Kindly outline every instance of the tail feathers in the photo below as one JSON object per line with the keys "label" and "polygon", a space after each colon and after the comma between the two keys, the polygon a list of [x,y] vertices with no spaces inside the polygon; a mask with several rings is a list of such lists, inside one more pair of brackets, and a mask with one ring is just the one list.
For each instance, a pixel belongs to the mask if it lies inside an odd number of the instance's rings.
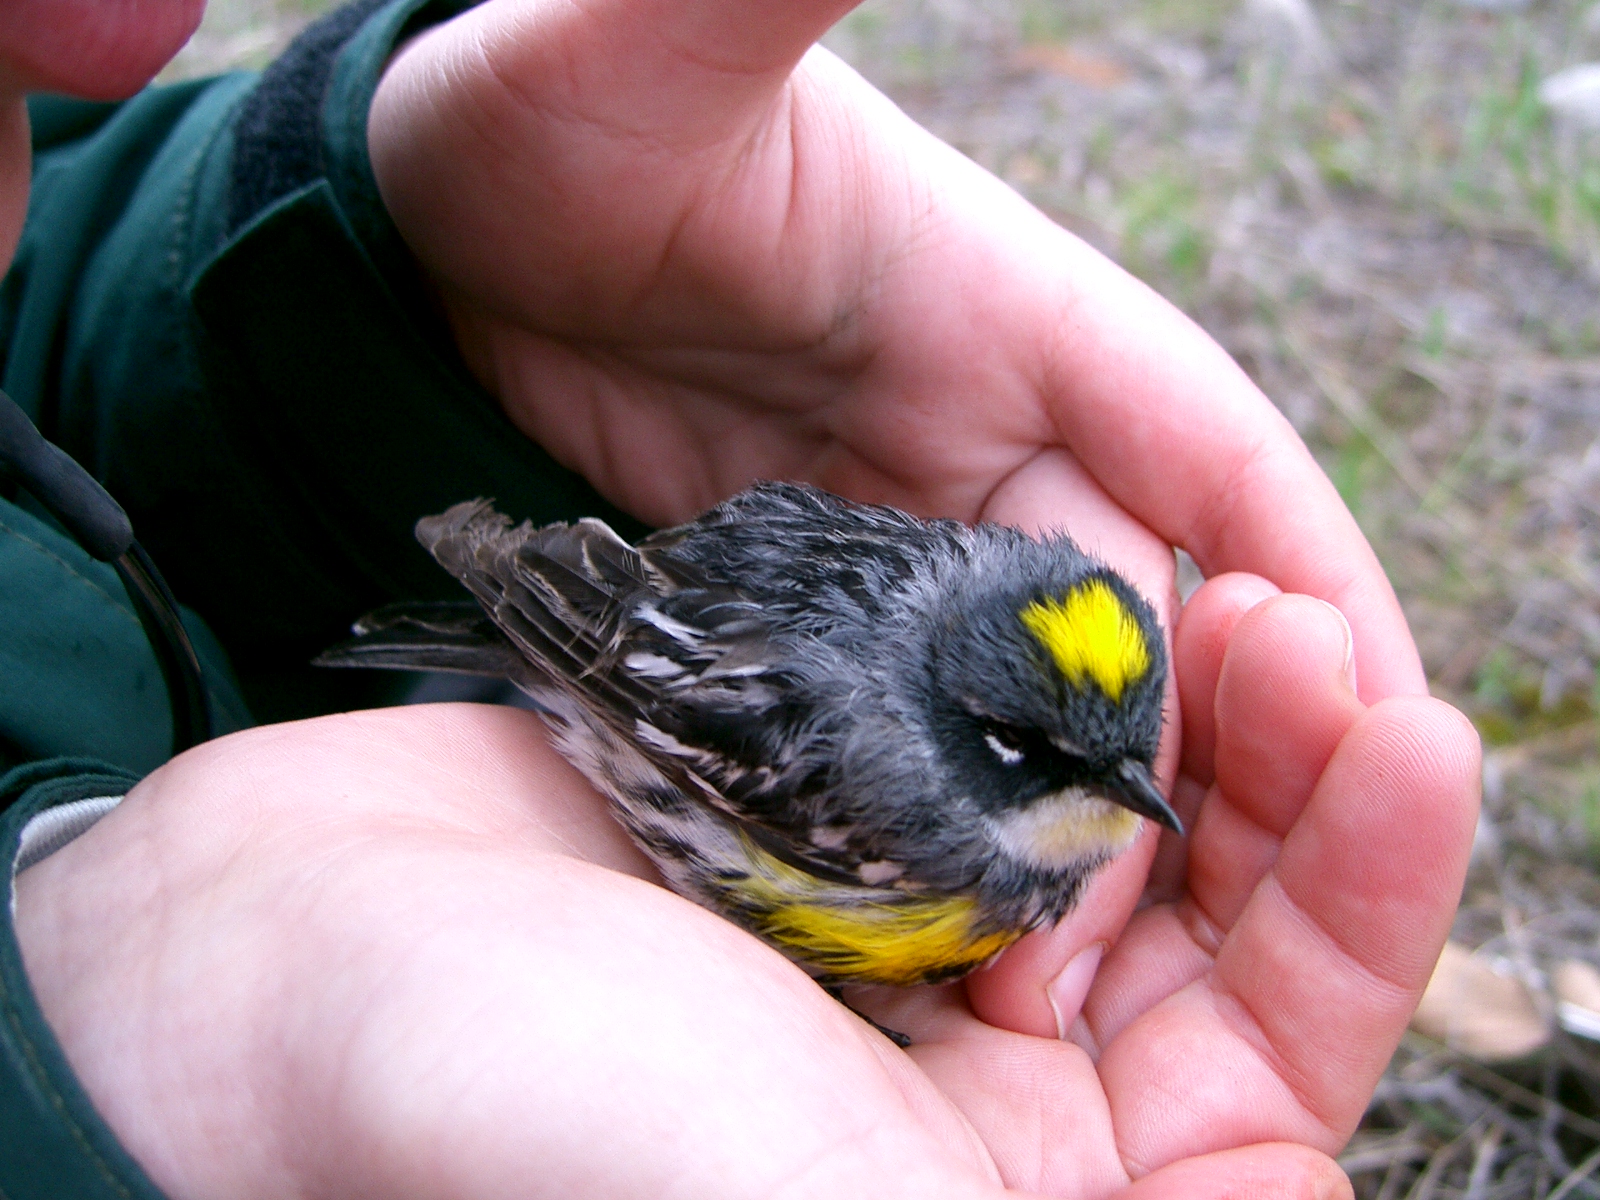
{"label": "tail feathers", "polygon": [[442,566],[459,579],[487,611],[499,637],[540,678],[559,677],[588,691],[593,698],[623,710],[649,704],[650,690],[628,676],[607,669],[619,632],[619,623],[629,596],[649,592],[648,576],[637,552],[602,522],[592,519],[537,528],[528,523],[516,526],[487,501],[474,499],[417,522],[417,538]]}
{"label": "tail feathers", "polygon": [[528,523],[513,527],[510,518],[494,509],[491,502],[480,499],[457,504],[444,513],[420,520],[415,529],[419,541],[445,569],[462,581],[486,607],[496,607],[508,583],[516,579],[544,594],[544,599],[575,631],[596,627],[613,610],[618,594],[641,585],[644,579],[637,553],[603,523],[589,518],[570,525],[559,523],[537,528]]}
{"label": "tail feathers", "polygon": [[[650,684],[619,668],[627,616],[638,604],[674,594],[691,581],[690,565],[648,561],[604,523],[591,518],[536,527],[527,521],[517,526],[484,499],[466,501],[416,523],[416,537],[435,559],[473,594],[488,615],[466,632],[440,628],[418,616],[418,606],[403,607],[403,629],[384,628],[385,640],[366,634],[330,653],[347,662],[358,656],[374,665],[414,665],[421,650],[438,669],[501,673],[518,681],[509,658],[513,657],[540,680],[561,679],[568,689],[577,689],[596,716],[612,722],[619,713],[647,711],[658,698]],[[499,659],[488,659],[482,647],[492,632]],[[472,646],[465,655],[458,649],[463,640]],[[372,622],[395,610],[379,610]],[[419,628],[434,636],[415,636]]]}
{"label": "tail feathers", "polygon": [[474,601],[392,604],[364,616],[354,627],[355,637],[322,653],[313,661],[316,665],[334,667],[362,667],[438,671],[507,678],[519,684],[538,681],[531,666]]}
{"label": "tail feathers", "polygon": [[481,544],[495,541],[511,528],[510,518],[494,509],[491,502],[481,498],[456,504],[441,514],[425,517],[418,521],[414,531],[418,540],[447,570],[455,573],[459,563],[470,558],[473,551]]}
{"label": "tail feathers", "polygon": [[493,625],[479,605],[469,599],[428,602],[402,602],[383,606],[363,616],[354,625],[351,631],[358,635],[366,635],[405,630],[426,631],[444,636],[464,638],[484,632],[493,634]]}

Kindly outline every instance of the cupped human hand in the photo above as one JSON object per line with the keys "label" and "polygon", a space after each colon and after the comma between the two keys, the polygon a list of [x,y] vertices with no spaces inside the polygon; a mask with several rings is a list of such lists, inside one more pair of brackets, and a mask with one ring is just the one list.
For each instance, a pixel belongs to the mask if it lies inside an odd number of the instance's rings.
{"label": "cupped human hand", "polygon": [[593,791],[553,751],[536,716],[513,709],[453,704],[351,714],[239,733],[190,751],[147,778],[95,829],[18,877],[17,928],[33,990],[83,1084],[121,1141],[171,1197],[345,1195],[591,1197],[823,1194],[978,1196],[1000,1193],[984,1148],[958,1113],[899,1051],[776,954],[720,919],[664,890]]}
{"label": "cupped human hand", "polygon": [[1172,618],[1170,545],[1186,547],[1207,575],[1245,570],[1336,604],[1353,624],[1362,699],[1425,691],[1416,653],[1384,574],[1343,504],[1290,426],[1216,344],[1168,303],[913,122],[815,40],[851,7],[847,0],[573,0],[492,0],[412,40],[387,70],[369,116],[369,147],[383,198],[439,296],[469,365],[524,431],[625,509],[662,525],[686,519],[758,477],[802,478],[856,499],[888,501],[919,513],[1064,528],[1130,574]]}
{"label": "cupped human hand", "polygon": [[[1308,596],[1279,596],[1264,579],[1231,574],[1210,581],[1189,601],[1177,632],[1175,661],[1184,725],[1184,754],[1172,802],[1191,828],[1183,844],[1167,835],[1141,908],[1122,924],[1141,875],[1108,870],[1061,925],[1027,939],[953,997],[873,995],[869,1007],[881,1021],[922,1032],[967,1028],[970,1044],[931,1051],[959,1075],[1001,1037],[966,1019],[968,1008],[995,1026],[1061,1037],[1082,1055],[1077,1070],[1094,1072],[1104,1098],[1091,1112],[1114,1130],[1115,1156],[1101,1159],[1102,1178],[1114,1180],[1259,1142],[1292,1142],[1333,1155],[1351,1134],[1424,988],[1459,901],[1479,800],[1479,745],[1469,722],[1446,704],[1422,697],[1395,697],[1367,707],[1357,696],[1350,627],[1332,606]],[[1074,1174],[1094,1159],[1095,1137],[1056,1150]]]}
{"label": "cupped human hand", "polygon": [[[1047,1181],[1031,1172],[1002,1171],[974,1123],[928,1074],[781,957],[725,922],[665,891],[595,795],[550,748],[536,717],[511,709],[445,705],[346,715],[236,734],[187,753],[146,779],[95,829],[18,877],[17,928],[35,994],[88,1092],[124,1144],[171,1197],[346,1195],[596,1197],[843,1195],[985,1197]],[[1292,1146],[1221,1160],[1226,1178],[1322,1178],[1327,1164]],[[1037,1157],[1075,1109],[1045,1110],[1026,1093],[993,1099],[1019,1111],[1005,1143],[1037,1138]],[[1007,1035],[1046,1065],[1063,1050],[1057,1042]]]}
{"label": "cupped human hand", "polygon": [[[368,137],[383,198],[436,290],[468,363],[522,429],[623,507],[661,524],[687,518],[756,477],[801,477],[857,499],[888,501],[920,513],[1067,531],[1142,587],[1170,629],[1178,622],[1171,545],[1184,546],[1209,576],[1242,571],[1337,605],[1351,625],[1363,701],[1425,691],[1415,649],[1391,589],[1360,531],[1294,431],[1219,347],[1173,307],[910,120],[814,40],[851,6],[843,0],[786,3],[495,0],[417,38],[395,58],[373,103]],[[987,1019],[1019,1032],[1046,1033],[1075,1012],[1094,973],[1098,945],[1114,941],[1142,893],[1156,843],[1153,835],[1102,872],[1079,916],[1014,948],[972,993]],[[1169,841],[1156,870],[1177,887],[1185,864]],[[1171,781],[1179,747],[1169,736],[1157,767]]]}
{"label": "cupped human hand", "polygon": [[852,1194],[981,1197],[1010,1191],[1070,1196],[1348,1195],[1330,1154],[1349,1132],[1442,940],[1470,826],[1474,741],[1448,708],[1413,698],[1363,708],[1346,685],[1342,622],[1316,601],[1288,598],[1239,619],[1211,695],[1185,696],[1187,712],[1216,711],[1215,782],[1195,825],[1186,897],[1138,912],[1099,966],[1075,1042],[1006,1031],[978,1018],[960,985],[863,999],[881,1019],[917,1039],[904,1054],[763,944],[664,890],[585,784],[550,748],[535,717],[514,710],[449,705],[353,714],[246,732],[197,748],[152,775],[92,831],[18,877],[17,929],[39,1001],[98,1109],[170,1196],[349,1194],[591,1196]]}

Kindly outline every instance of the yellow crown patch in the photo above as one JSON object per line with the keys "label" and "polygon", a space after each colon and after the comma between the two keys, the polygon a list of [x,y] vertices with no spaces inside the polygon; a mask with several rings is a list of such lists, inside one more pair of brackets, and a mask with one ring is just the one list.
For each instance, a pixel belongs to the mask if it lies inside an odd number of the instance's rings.
{"label": "yellow crown patch", "polygon": [[1022,622],[1047,649],[1068,682],[1081,689],[1086,679],[1093,679],[1113,702],[1118,702],[1128,686],[1143,676],[1150,666],[1151,657],[1144,633],[1133,614],[1103,579],[1092,579],[1071,590],[1061,600],[1047,599],[1028,604],[1019,615]]}

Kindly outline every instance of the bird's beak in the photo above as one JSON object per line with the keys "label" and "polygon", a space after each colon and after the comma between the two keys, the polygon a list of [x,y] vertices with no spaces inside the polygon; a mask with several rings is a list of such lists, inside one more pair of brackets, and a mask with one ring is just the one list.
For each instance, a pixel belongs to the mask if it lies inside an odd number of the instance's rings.
{"label": "bird's beak", "polygon": [[1116,778],[1107,782],[1106,798],[1183,836],[1183,825],[1152,780],[1147,767],[1136,760],[1126,759],[1119,764]]}

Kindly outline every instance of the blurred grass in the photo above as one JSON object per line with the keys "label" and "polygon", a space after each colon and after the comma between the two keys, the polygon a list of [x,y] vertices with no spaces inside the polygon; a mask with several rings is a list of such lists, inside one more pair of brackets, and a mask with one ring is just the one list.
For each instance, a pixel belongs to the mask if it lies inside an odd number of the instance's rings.
{"label": "blurred grass", "polygon": [[202,23],[189,42],[171,62],[159,77],[163,83],[236,69],[259,69],[271,62],[302,28],[317,16],[338,5],[332,0],[208,0]]}
{"label": "blurred grass", "polygon": [[[1485,844],[1457,928],[1470,945],[1510,938],[1535,982],[1547,956],[1600,957],[1600,892],[1593,869],[1600,838],[1600,130],[1554,116],[1540,101],[1540,84],[1560,68],[1600,57],[1600,6],[1562,0],[871,0],[830,33],[828,43],[919,120],[1178,303],[1232,352],[1305,437],[1376,547],[1412,622],[1434,689],[1472,715],[1487,745]],[[1597,1055],[1567,1037],[1535,1060],[1492,1072],[1408,1040],[1347,1159],[1362,1197],[1600,1195],[1594,1180],[1573,1173],[1600,1142]],[[168,77],[265,63],[326,0],[213,0],[206,23]]]}
{"label": "blurred grass", "polygon": [[1301,430],[1376,545],[1412,618],[1436,689],[1472,712],[1495,744],[1514,744],[1593,719],[1600,553],[1600,357],[1596,357],[1600,264],[1600,164],[1593,132],[1555,121],[1538,98],[1541,81],[1600,45],[1585,6],[1555,3],[1492,10],[1436,0],[1415,4],[1268,0],[1187,5],[1070,0],[975,4],[880,0],[846,19],[831,41],[912,113],[1183,306],[1237,356]]}

